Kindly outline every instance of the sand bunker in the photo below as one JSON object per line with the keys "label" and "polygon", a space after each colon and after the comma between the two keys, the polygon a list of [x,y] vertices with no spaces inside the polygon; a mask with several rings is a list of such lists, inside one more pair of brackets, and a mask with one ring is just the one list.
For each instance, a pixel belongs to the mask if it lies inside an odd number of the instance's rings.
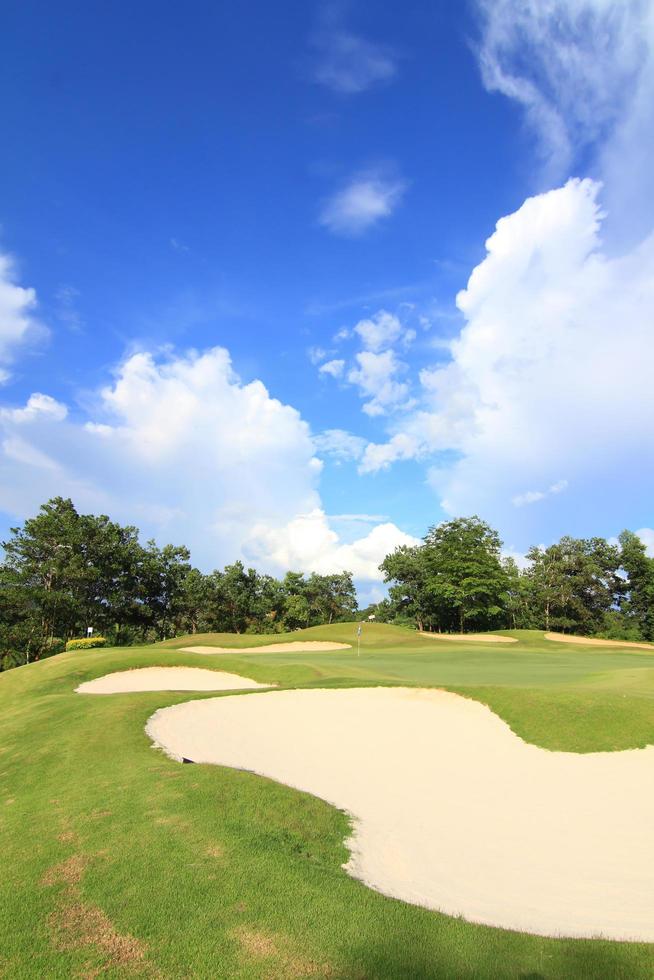
{"label": "sand bunker", "polygon": [[643,643],[630,641],[624,641],[590,638],[552,632],[544,633],[546,640],[568,643],[609,647],[626,647],[644,649],[654,653],[654,644]]}
{"label": "sand bunker", "polygon": [[252,697],[228,697],[192,702],[161,709],[148,721],[147,734],[171,756],[250,770],[311,793],[351,813],[355,819],[348,872],[383,893],[477,922],[540,934],[654,941],[654,850],[651,837],[654,820],[654,749],[582,755],[546,751],[523,742],[486,706],[443,691],[377,687],[373,689],[279,691]]}
{"label": "sand bunker", "polygon": [[302,652],[332,651],[352,648],[350,644],[324,641],[293,641],[247,647],[226,647],[203,645],[186,647],[182,648],[182,652],[189,652],[202,654],[231,653],[235,654],[244,653],[258,653],[277,652],[281,653]]}
{"label": "sand bunker", "polygon": [[147,667],[116,672],[83,683],[76,688],[77,693],[92,694],[108,694],[134,692],[163,691],[213,691],[251,689],[271,687],[235,674],[199,668],[179,667]]}
{"label": "sand bunker", "polygon": [[419,631],[419,636],[440,640],[462,642],[488,642],[511,643],[517,642],[516,638],[498,635],[486,634],[471,634],[439,633]]}

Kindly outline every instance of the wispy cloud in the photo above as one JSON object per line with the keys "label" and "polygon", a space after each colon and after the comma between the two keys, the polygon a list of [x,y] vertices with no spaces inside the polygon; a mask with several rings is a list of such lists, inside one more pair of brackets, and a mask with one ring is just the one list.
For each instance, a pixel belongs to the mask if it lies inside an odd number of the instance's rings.
{"label": "wispy cloud", "polygon": [[392,214],[401,201],[406,189],[406,183],[399,179],[390,179],[373,172],[356,175],[323,204],[319,218],[320,224],[334,234],[349,237],[355,237],[362,234]]}
{"label": "wispy cloud", "polygon": [[313,76],[315,81],[341,95],[351,95],[363,92],[377,85],[386,83],[393,79],[397,71],[397,60],[390,48],[356,35],[346,30],[331,26],[322,29],[314,35],[312,43],[317,55]]}
{"label": "wispy cloud", "polygon": [[82,317],[77,307],[77,301],[81,295],[79,290],[70,285],[61,285],[54,296],[57,303],[55,314],[58,320],[74,333],[82,332],[84,325]]}
{"label": "wispy cloud", "polygon": [[651,31],[651,4],[637,0],[574,0],[547,0],[477,0],[483,23],[478,55],[483,82],[489,91],[500,93],[522,104],[527,123],[539,138],[541,154],[549,177],[567,176],[578,151],[606,135],[623,116],[625,107],[633,99],[639,73],[647,60],[647,36]]}
{"label": "wispy cloud", "polygon": [[307,356],[312,364],[317,365],[327,357],[329,356],[329,352],[325,349],[319,346],[310,346],[307,350]]}
{"label": "wispy cloud", "polygon": [[514,506],[519,507],[539,502],[549,496],[556,495],[567,489],[568,485],[568,480],[560,480],[549,486],[546,490],[540,491],[527,491],[512,498],[512,502]]}
{"label": "wispy cloud", "polygon": [[174,237],[169,238],[169,243],[172,249],[178,252],[187,253],[190,251],[189,247],[178,239]]}
{"label": "wispy cloud", "polygon": [[343,429],[329,429],[313,437],[315,451],[324,456],[329,456],[340,462],[346,462],[359,459],[364,451],[366,444],[366,440]]}

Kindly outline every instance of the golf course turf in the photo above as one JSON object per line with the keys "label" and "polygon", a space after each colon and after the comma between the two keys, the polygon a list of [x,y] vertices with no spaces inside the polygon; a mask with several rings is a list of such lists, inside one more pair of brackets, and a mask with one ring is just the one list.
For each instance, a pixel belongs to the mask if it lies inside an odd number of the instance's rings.
{"label": "golf course turf", "polygon": [[[486,703],[524,739],[545,748],[581,752],[629,749],[654,743],[654,651],[556,643],[537,632],[509,633],[518,643],[436,643],[398,627],[365,624],[360,658],[354,648],[332,652],[242,653],[237,650],[289,638],[217,635],[185,637],[154,646],[73,652],[0,675],[0,838],[4,871],[0,881],[0,974],[8,977],[133,976],[172,977],[651,977],[654,972],[654,946],[593,940],[553,940],[471,924],[381,896],[348,876],[341,866],[347,859],[348,817],[322,801],[258,776],[217,766],[179,765],[152,748],[143,726],[156,709],[189,700],[189,692],[128,693],[84,698],[74,693],[78,684],[115,671],[147,666],[186,666],[222,670],[281,687],[363,687],[369,685],[440,686]],[[354,623],[295,632],[291,638],[355,643]],[[214,656],[180,652],[190,644],[234,647],[234,652]]]}

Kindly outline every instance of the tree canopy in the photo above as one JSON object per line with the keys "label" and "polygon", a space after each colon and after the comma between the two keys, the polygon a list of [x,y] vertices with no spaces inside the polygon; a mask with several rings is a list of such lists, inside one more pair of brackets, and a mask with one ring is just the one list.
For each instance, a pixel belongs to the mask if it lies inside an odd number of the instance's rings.
{"label": "tree canopy", "polygon": [[[79,514],[71,500],[57,497],[44,504],[36,515],[11,531],[0,567],[0,669],[5,669],[61,651],[69,638],[85,636],[88,626],[116,645],[153,641],[195,632],[279,632],[352,619],[358,611],[352,573],[306,574],[290,570],[280,579],[247,567],[239,560],[207,574],[192,566],[188,549],[182,545],[141,543],[137,527],[121,525],[104,516]],[[616,544],[599,537],[581,539],[565,536],[549,547],[531,547],[524,568],[502,555],[502,543],[496,531],[477,516],[453,519],[430,527],[419,546],[397,548],[379,565],[388,587],[388,597],[364,611],[382,622],[406,623],[428,631],[465,632],[504,628],[531,628],[654,641],[654,561],[637,535],[625,529]]]}
{"label": "tree canopy", "polygon": [[581,635],[609,635],[614,638],[654,640],[654,559],[648,557],[642,541],[630,531],[623,531],[616,546],[599,537],[581,539],[565,536],[547,548],[533,547],[527,551],[525,568],[521,570],[512,558],[501,557],[502,543],[494,529],[477,517],[455,519],[431,528],[417,548],[400,547],[386,557],[380,566],[389,585],[389,599],[370,611],[384,621],[398,622],[411,618],[419,629],[453,632],[507,628],[529,628],[570,632]]}
{"label": "tree canopy", "polygon": [[430,528],[419,547],[400,548],[385,558],[381,565],[387,582],[394,582],[389,591],[392,600],[403,606],[405,613],[414,614],[418,628],[452,632],[485,629],[501,624],[508,599],[508,576],[501,559],[501,543],[497,532],[477,517],[456,519]]}
{"label": "tree canopy", "polygon": [[346,571],[333,575],[304,575],[291,571],[281,580],[246,567],[239,561],[207,574],[192,567],[187,547],[168,545],[159,548],[153,540],[142,544],[136,527],[119,525],[107,517],[79,514],[70,499],[55,498],[43,505],[37,515],[11,531],[11,536],[3,543],[4,559],[0,565],[0,663],[6,668],[61,651],[67,639],[85,635],[89,626],[116,644],[146,642],[199,631],[238,632],[272,632],[352,618],[357,607],[352,575]]}

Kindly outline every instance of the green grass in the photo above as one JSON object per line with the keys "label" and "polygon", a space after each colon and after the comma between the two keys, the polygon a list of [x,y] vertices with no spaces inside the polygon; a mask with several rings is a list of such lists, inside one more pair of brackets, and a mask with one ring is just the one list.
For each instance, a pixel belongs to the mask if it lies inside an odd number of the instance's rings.
{"label": "green grass", "polygon": [[[150,647],[72,652],[0,676],[0,974],[9,977],[186,977],[487,978],[650,977],[654,974],[654,947],[641,944],[546,939],[473,925],[383,897],[348,877],[342,869],[349,823],[345,815],[317,799],[250,774],[209,766],[180,766],[152,749],[143,729],[148,716],[159,707],[204,695],[159,693],[83,697],[73,693],[78,682],[127,667],[173,664],[222,669],[286,686],[344,686],[376,684],[442,686],[488,703],[521,737],[547,748],[580,751],[624,749],[654,743],[654,651],[573,646],[545,641],[540,633],[515,633],[517,644],[440,643],[393,626],[365,625],[360,658],[353,650],[314,654],[231,653],[214,657],[179,652],[183,645],[210,644],[240,647],[279,641],[280,637],[197,636]],[[305,630],[290,637],[355,642],[354,627],[350,624]]]}

